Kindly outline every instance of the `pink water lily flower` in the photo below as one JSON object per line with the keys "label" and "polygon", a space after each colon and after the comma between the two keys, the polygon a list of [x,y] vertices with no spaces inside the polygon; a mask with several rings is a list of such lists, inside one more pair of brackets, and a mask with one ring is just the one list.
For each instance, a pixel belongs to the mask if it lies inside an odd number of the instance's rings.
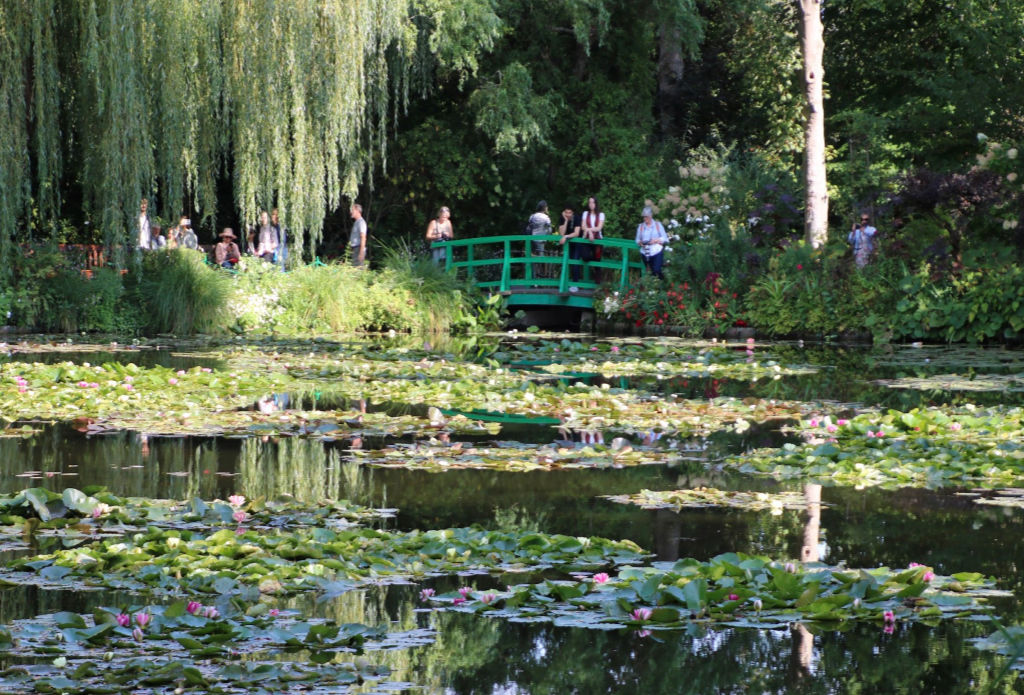
{"label": "pink water lily flower", "polygon": [[838,429],[837,425],[832,424],[828,424],[826,428],[827,432],[831,433],[835,433]]}
{"label": "pink water lily flower", "polygon": [[203,616],[209,619],[215,619],[219,617],[219,613],[215,606],[207,606],[203,611]]}
{"label": "pink water lily flower", "polygon": [[189,601],[187,605],[186,609],[188,613],[194,615],[198,615],[202,608],[202,604],[198,602],[194,601]]}
{"label": "pink water lily flower", "polygon": [[603,572],[593,575],[593,581],[598,584],[603,584],[609,581],[609,575]]}
{"label": "pink water lily flower", "polygon": [[151,622],[152,617],[150,614],[143,612],[139,612],[135,614],[135,620],[139,627],[144,628]]}
{"label": "pink water lily flower", "polygon": [[452,600],[452,606],[457,606],[461,604],[466,603],[467,599],[459,597]]}
{"label": "pink water lily flower", "polygon": [[873,432],[869,430],[866,433],[866,437],[869,438],[874,438],[875,436],[874,432]]}
{"label": "pink water lily flower", "polygon": [[480,600],[485,604],[490,604],[496,598],[495,594],[487,593],[480,597]]}
{"label": "pink water lily flower", "polygon": [[914,562],[910,562],[908,566],[911,569],[925,566],[920,563]]}
{"label": "pink water lily flower", "polygon": [[268,615],[272,617],[278,617],[280,614],[280,610],[276,608],[273,608],[268,611]]}
{"label": "pink water lily flower", "polygon": [[809,426],[813,428],[814,428],[818,427],[819,423],[817,419],[813,418],[809,421]]}
{"label": "pink water lily flower", "polygon": [[144,638],[143,631],[139,627],[135,627],[132,632],[133,637],[137,642],[141,642]]}
{"label": "pink water lily flower", "polygon": [[183,376],[186,374],[185,370],[179,370],[176,372],[177,376]]}
{"label": "pink water lily flower", "polygon": [[935,573],[929,570],[923,574],[922,578],[924,582],[930,582],[935,579]]}
{"label": "pink water lily flower", "polygon": [[616,353],[620,351],[620,347],[616,345],[612,345],[610,349],[612,353],[613,352]]}
{"label": "pink water lily flower", "polygon": [[170,385],[175,385],[179,383],[177,378],[172,377],[168,379],[169,386]]}
{"label": "pink water lily flower", "polygon": [[732,593],[727,596],[727,600],[731,601],[735,601],[739,600],[739,596],[734,593]]}
{"label": "pink water lily flower", "polygon": [[124,627],[128,627],[131,623],[131,616],[125,613],[121,613],[116,616],[116,621],[119,626]]}
{"label": "pink water lily flower", "polygon": [[88,388],[89,384],[87,383],[89,382],[82,381],[78,382],[78,387],[81,388]]}
{"label": "pink water lily flower", "polygon": [[211,373],[212,371],[212,369],[211,368],[203,367],[201,370],[202,372],[207,373]]}
{"label": "pink water lily flower", "polygon": [[838,419],[835,423],[839,426],[845,426],[849,424],[849,420],[845,419]]}
{"label": "pink water lily flower", "polygon": [[883,619],[885,623],[895,623],[895,617],[894,612],[890,610],[883,611]]}
{"label": "pink water lily flower", "polygon": [[237,510],[233,512],[232,516],[235,521],[239,523],[243,523],[247,518],[247,513],[243,510]]}
{"label": "pink water lily flower", "polygon": [[245,502],[246,498],[244,496],[235,494],[228,497],[229,503],[233,506],[238,507],[242,506]]}
{"label": "pink water lily flower", "polygon": [[649,620],[652,614],[652,610],[648,608],[638,608],[631,612],[632,619],[636,621],[644,621]]}
{"label": "pink water lily flower", "polygon": [[957,422],[954,422],[949,425],[949,429],[952,431],[958,431],[962,429],[962,424]]}
{"label": "pink water lily flower", "polygon": [[421,602],[425,602],[436,594],[434,588],[426,588],[421,591],[419,595]]}
{"label": "pink water lily flower", "polygon": [[469,587],[462,587],[458,589],[458,593],[464,598],[472,591]]}

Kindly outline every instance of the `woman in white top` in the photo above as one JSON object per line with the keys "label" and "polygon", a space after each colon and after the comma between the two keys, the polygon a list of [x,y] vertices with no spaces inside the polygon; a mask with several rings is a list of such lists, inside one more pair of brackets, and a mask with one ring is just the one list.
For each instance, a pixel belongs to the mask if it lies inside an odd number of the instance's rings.
{"label": "woman in white top", "polygon": [[587,205],[581,221],[581,238],[594,240],[603,238],[603,229],[605,222],[605,214],[601,212],[598,202],[595,197],[592,196],[587,199]]}
{"label": "woman in white top", "polygon": [[646,206],[642,212],[643,222],[637,227],[636,242],[639,247],[645,265],[653,276],[663,279],[662,268],[664,257],[664,246],[669,241],[663,225],[659,222],[654,220],[652,208]]}
{"label": "woman in white top", "polygon": [[[585,210],[581,216],[580,229],[580,238],[593,241],[603,238],[603,229],[605,222],[605,214],[601,211],[596,197],[592,196],[587,199]],[[574,244],[571,250],[574,252],[573,257],[584,262],[601,259],[601,247],[588,244]],[[595,283],[600,283],[599,269],[592,269],[592,278]],[[579,280],[579,265],[572,268],[576,275],[572,280]]]}

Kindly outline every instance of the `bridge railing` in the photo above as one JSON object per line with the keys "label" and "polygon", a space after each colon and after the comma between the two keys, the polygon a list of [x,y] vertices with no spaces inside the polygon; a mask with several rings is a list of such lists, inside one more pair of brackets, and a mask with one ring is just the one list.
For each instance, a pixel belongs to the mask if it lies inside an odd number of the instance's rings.
{"label": "bridge railing", "polygon": [[[559,244],[561,236],[554,235],[516,235],[470,238],[433,243],[433,248],[445,248],[445,269],[465,270],[477,286],[500,292],[509,292],[516,288],[553,288],[562,293],[568,292],[570,286],[593,290],[604,282],[616,286],[622,291],[628,287],[630,270],[642,271],[638,247],[629,239],[609,238],[596,240],[570,239],[564,244]],[[600,250],[601,260],[583,261],[571,258],[573,245],[588,245]],[[533,242],[544,242],[544,255],[534,254]],[[580,281],[570,280],[572,267],[580,267]]]}

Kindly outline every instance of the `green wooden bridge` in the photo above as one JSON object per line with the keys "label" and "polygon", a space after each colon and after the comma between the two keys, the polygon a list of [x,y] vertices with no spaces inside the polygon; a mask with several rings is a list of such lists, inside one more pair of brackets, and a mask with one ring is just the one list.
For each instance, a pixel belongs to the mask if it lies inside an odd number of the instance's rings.
{"label": "green wooden bridge", "polygon": [[[643,269],[637,245],[632,240],[617,238],[594,240],[571,239],[564,245],[559,245],[560,235],[510,235],[461,239],[434,243],[433,248],[445,248],[445,268],[465,272],[476,286],[505,295],[509,306],[530,307],[558,307],[593,310],[593,294],[599,285],[610,285],[624,291],[629,287],[631,272],[637,276]],[[600,250],[601,259],[583,262],[570,257],[571,246],[577,244],[591,245]],[[532,242],[545,241],[545,255],[534,255]],[[570,270],[573,266],[580,268],[580,280],[572,281]]]}

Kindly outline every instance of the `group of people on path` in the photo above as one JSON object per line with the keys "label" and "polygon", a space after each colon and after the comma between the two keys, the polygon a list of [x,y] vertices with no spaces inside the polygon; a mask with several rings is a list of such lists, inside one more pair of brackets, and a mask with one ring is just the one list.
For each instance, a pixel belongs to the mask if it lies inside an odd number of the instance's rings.
{"label": "group of people on path", "polygon": [[176,226],[171,228],[165,237],[161,226],[151,224],[148,214],[148,199],[142,199],[140,203],[140,214],[138,220],[138,248],[144,251],[162,249],[173,249],[179,247],[193,249],[199,249],[198,239],[192,227],[190,219],[183,215]]}
{"label": "group of people on path", "polygon": [[[176,226],[170,229],[165,237],[159,224],[152,224],[148,214],[148,199],[141,199],[137,228],[137,249],[142,252],[165,249],[184,248],[201,251],[198,238],[187,216],[182,216]],[[255,257],[283,266],[287,258],[287,233],[279,221],[278,211],[275,207],[271,213],[261,211],[258,225],[250,226],[247,237],[248,253]],[[225,227],[219,235],[219,240],[214,249],[214,261],[217,266],[229,269],[235,268],[243,256],[232,228]]]}

